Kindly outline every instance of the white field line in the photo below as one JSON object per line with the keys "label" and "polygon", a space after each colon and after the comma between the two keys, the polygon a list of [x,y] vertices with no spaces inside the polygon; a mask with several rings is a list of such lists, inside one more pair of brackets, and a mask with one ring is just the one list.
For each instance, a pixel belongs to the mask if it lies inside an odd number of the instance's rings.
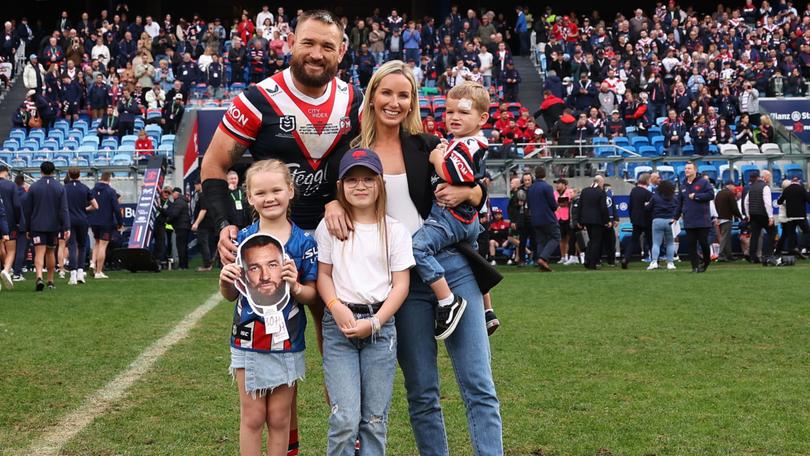
{"label": "white field line", "polygon": [[21,454],[30,455],[55,456],[67,442],[89,425],[97,417],[101,415],[113,404],[124,397],[130,387],[146,373],[150,370],[157,360],[161,357],[174,345],[185,338],[198,321],[223,300],[218,292],[212,295],[202,304],[186,316],[167,334],[143,351],[136,360],[131,363],[127,369],[103,387],[91,394],[79,408],[60,419],[58,423],[50,427]]}

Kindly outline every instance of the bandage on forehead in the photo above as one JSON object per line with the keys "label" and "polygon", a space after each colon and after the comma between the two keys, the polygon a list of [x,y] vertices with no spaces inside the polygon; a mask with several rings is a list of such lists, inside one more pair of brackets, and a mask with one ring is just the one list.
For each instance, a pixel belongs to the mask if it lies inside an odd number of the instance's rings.
{"label": "bandage on forehead", "polygon": [[458,104],[459,109],[468,110],[472,110],[473,106],[473,102],[471,99],[465,98],[461,98],[463,99],[459,99]]}

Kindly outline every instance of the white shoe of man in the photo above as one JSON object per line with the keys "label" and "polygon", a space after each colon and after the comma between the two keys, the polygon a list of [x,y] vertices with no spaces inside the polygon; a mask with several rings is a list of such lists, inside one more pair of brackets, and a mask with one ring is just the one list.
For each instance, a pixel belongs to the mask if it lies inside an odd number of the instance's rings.
{"label": "white shoe of man", "polygon": [[659,267],[658,262],[656,261],[652,261],[647,268],[647,270],[651,270],[658,269]]}
{"label": "white shoe of man", "polygon": [[84,270],[82,269],[78,269],[77,272],[77,283],[82,284],[84,284],[86,279]]}
{"label": "white shoe of man", "polygon": [[72,270],[71,272],[70,270],[70,277],[68,281],[68,285],[76,285],[77,283],[77,272],[76,270]]}
{"label": "white shoe of man", "polygon": [[108,279],[109,277],[105,274],[102,272],[97,272],[94,274],[94,278],[97,279]]}

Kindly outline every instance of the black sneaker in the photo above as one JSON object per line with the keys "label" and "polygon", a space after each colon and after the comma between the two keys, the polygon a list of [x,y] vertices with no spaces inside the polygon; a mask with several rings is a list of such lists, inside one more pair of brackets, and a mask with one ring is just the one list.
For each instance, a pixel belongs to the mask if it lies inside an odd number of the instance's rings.
{"label": "black sneaker", "polygon": [[45,286],[44,282],[42,278],[37,278],[36,281],[36,291],[39,292],[43,291]]}
{"label": "black sneaker", "polygon": [[454,301],[450,305],[444,306],[437,305],[436,309],[435,334],[435,340],[441,340],[445,339],[451,335],[455,329],[462,316],[467,304],[466,300],[456,294]]}
{"label": "black sneaker", "polygon": [[50,290],[56,289],[55,288],[54,282],[50,282],[50,280],[47,284],[47,288]]}
{"label": "black sneaker", "polygon": [[485,313],[486,326],[488,335],[490,336],[500,327],[500,323],[493,309],[488,309]]}

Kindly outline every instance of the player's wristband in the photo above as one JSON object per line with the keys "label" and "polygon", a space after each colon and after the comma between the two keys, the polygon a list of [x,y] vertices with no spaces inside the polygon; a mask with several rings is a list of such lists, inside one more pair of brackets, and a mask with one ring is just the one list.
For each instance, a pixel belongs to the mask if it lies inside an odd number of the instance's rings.
{"label": "player's wristband", "polygon": [[202,190],[208,211],[214,221],[215,226],[219,231],[232,224],[228,218],[230,214],[230,192],[227,181],[223,179],[206,179],[202,184]]}

